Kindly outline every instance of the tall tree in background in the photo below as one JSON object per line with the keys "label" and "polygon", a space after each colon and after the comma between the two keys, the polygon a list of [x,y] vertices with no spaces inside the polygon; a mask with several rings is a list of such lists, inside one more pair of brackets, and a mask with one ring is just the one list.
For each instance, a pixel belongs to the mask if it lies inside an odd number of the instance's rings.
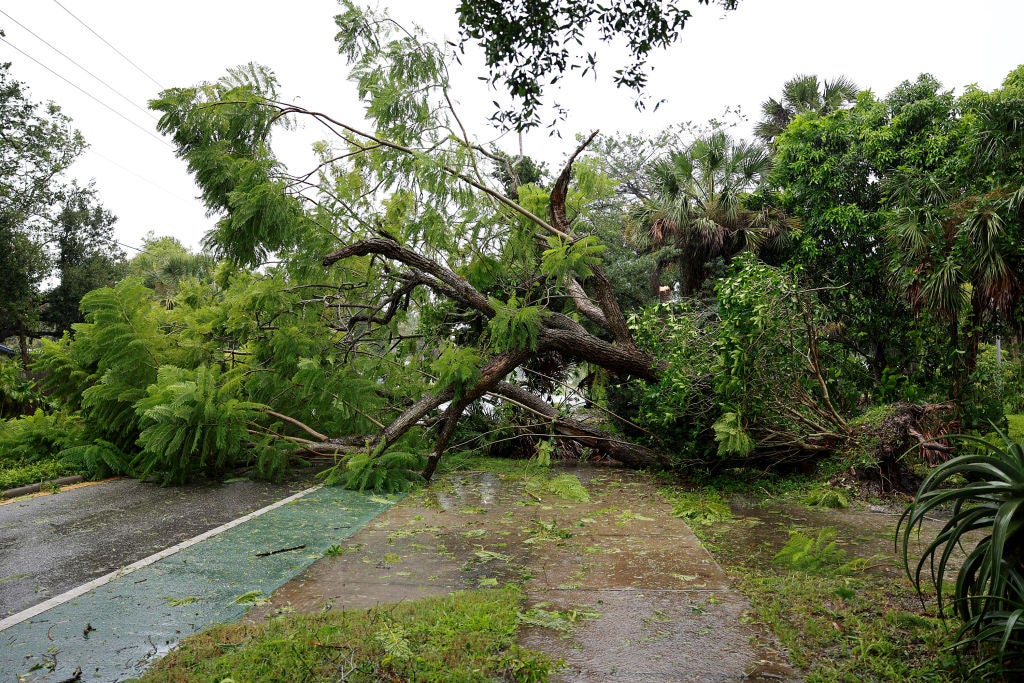
{"label": "tall tree in background", "polygon": [[52,256],[53,273],[58,283],[45,293],[41,319],[43,332],[58,337],[72,329],[72,325],[84,319],[79,307],[82,297],[91,290],[112,285],[124,275],[124,255],[115,242],[112,228],[117,218],[99,205],[94,186],[80,187],[72,183],[66,188],[54,221],[45,231]]}
{"label": "tall tree in background", "polygon": [[[644,107],[643,95],[648,79],[646,60],[653,50],[666,48],[678,39],[692,13],[667,0],[637,0],[627,3],[605,3],[598,0],[540,0],[524,3],[507,0],[463,0],[458,6],[463,48],[468,39],[478,41],[483,49],[492,84],[501,84],[512,98],[511,105],[498,110],[492,118],[498,124],[518,131],[541,125],[545,86],[557,83],[568,71],[577,70],[584,76],[597,69],[598,55],[596,51],[577,53],[576,48],[582,48],[590,27],[595,27],[600,41],[624,40],[629,54],[627,63],[614,71],[613,80],[617,86],[628,88],[636,94],[638,110]],[[714,0],[727,10],[735,9],[740,0]],[[556,121],[564,115],[564,109],[555,103]],[[711,4],[712,0],[697,0],[702,4]]]}
{"label": "tall tree in background", "polygon": [[85,146],[79,133],[71,128],[70,121],[55,104],[40,105],[30,100],[23,84],[10,77],[10,63],[0,64],[0,245],[0,266],[4,275],[0,289],[0,337],[17,336],[21,345],[23,361],[27,362],[27,341],[38,321],[40,285],[49,271],[44,234],[52,219],[52,213],[59,198],[58,176],[68,168]]}
{"label": "tall tree in background", "polygon": [[650,279],[652,289],[657,290],[664,268],[674,264],[681,296],[689,296],[696,292],[707,278],[716,261],[727,261],[741,250],[777,247],[780,240],[784,240],[793,224],[779,212],[768,207],[753,211],[745,205],[748,194],[756,190],[771,168],[771,155],[761,144],[735,140],[724,131],[715,130],[692,141],[685,149],[673,151],[650,167],[652,193],[632,213],[631,241],[641,252],[662,250]]}
{"label": "tall tree in background", "polygon": [[848,78],[841,75],[834,80],[820,83],[816,75],[796,75],[784,84],[780,99],[771,98],[762,104],[762,117],[755,126],[755,134],[766,142],[771,143],[781,134],[797,115],[808,113],[824,116],[836,111],[855,100],[860,89]]}
{"label": "tall tree in background", "polygon": [[1007,76],[1002,88],[989,93],[973,88],[957,99],[929,75],[900,85],[889,98],[892,114],[889,139],[907,140],[906,151],[883,185],[893,214],[887,226],[895,278],[916,310],[927,310],[946,323],[958,351],[953,372],[957,394],[973,370],[985,325],[997,321],[1019,331],[1024,280],[1024,260],[1020,246],[1024,240],[1024,187],[1020,175],[1024,137],[1024,66]]}
{"label": "tall tree in background", "polygon": [[[27,365],[29,339],[39,333],[42,322],[53,326],[52,332],[64,331],[77,317],[78,298],[92,287],[107,283],[115,274],[118,256],[112,235],[113,216],[99,206],[92,187],[81,188],[66,182],[61,176],[85,148],[85,141],[54,103],[41,104],[31,101],[24,85],[10,77],[10,64],[0,64],[0,247],[0,340],[15,335],[20,343],[23,362]],[[48,301],[41,288],[49,276],[58,278],[58,286]]]}

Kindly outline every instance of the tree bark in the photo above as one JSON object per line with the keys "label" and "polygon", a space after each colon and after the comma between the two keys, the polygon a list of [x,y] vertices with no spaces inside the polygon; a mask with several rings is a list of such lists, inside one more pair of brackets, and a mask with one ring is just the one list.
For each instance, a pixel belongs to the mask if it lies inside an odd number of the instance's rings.
{"label": "tree bark", "polygon": [[[515,400],[554,418],[565,434],[633,467],[667,466],[670,462],[666,456],[621,440],[578,421],[558,417],[553,408],[525,390],[518,390],[503,380],[518,367],[539,353],[556,352],[568,357],[600,366],[616,374],[633,376],[656,382],[665,367],[654,357],[637,347],[607,278],[599,268],[595,268],[583,285],[570,280],[568,288],[580,311],[603,328],[615,341],[610,342],[590,333],[579,323],[560,313],[546,312],[538,333],[536,349],[519,349],[495,356],[481,370],[480,378],[457,398],[451,388],[425,397],[408,408],[367,444],[372,451],[381,453],[429,413],[450,401],[440,419],[434,448],[423,474],[429,479],[443,454],[465,408],[484,394],[496,393],[495,388],[502,384],[504,393],[518,396]],[[381,237],[365,239],[346,246],[324,257],[322,262],[325,267],[354,256],[378,255],[399,262],[412,269],[412,278],[406,280],[401,295],[408,296],[412,286],[421,284],[488,319],[497,314],[487,297],[449,267],[407,247],[385,234]],[[566,239],[573,239],[565,206],[573,161],[596,135],[596,130],[571,156],[551,192],[551,218],[555,233]],[[587,296],[585,286],[593,291],[593,299]]]}
{"label": "tree bark", "polygon": [[537,396],[522,388],[502,381],[491,391],[495,395],[509,399],[550,420],[552,429],[559,434],[567,436],[632,468],[670,467],[671,461],[668,455],[639,445],[628,442],[615,435],[572,418],[560,416],[557,409]]}
{"label": "tree bark", "polygon": [[458,424],[459,419],[464,411],[471,403],[489,392],[516,368],[528,359],[533,354],[524,350],[503,353],[491,361],[484,369],[479,380],[449,405],[441,419],[441,424],[432,453],[423,472],[424,479],[430,480]]}

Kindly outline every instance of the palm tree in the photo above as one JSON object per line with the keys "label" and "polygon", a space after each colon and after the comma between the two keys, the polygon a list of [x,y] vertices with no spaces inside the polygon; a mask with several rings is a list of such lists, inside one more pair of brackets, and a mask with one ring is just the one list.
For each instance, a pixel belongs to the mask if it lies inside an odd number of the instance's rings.
{"label": "palm tree", "polygon": [[631,213],[627,220],[629,241],[642,253],[660,251],[651,280],[652,291],[656,291],[665,268],[675,264],[681,295],[690,295],[697,291],[710,274],[708,264],[718,259],[727,260],[743,249],[779,245],[794,223],[772,207],[752,211],[743,204],[749,193],[757,188],[770,168],[771,156],[762,144],[734,140],[720,129],[698,138],[685,149],[673,151],[652,166],[650,173],[654,193]]}
{"label": "palm tree", "polygon": [[842,75],[831,81],[825,81],[820,85],[817,76],[800,74],[790,79],[784,84],[781,99],[771,98],[762,104],[762,117],[755,127],[755,134],[766,142],[771,143],[781,134],[796,116],[810,112],[820,116],[824,116],[836,111],[855,100],[859,90],[853,81]]}
{"label": "palm tree", "polygon": [[964,353],[954,378],[957,391],[974,369],[981,331],[980,323],[986,318],[1013,321],[1024,295],[1024,260],[1020,255],[1020,233],[1024,203],[1024,186],[998,188],[982,194],[971,194],[959,187],[950,189],[930,175],[905,170],[889,181],[890,202],[894,207],[893,217],[886,227],[894,282],[906,293],[908,300],[916,310],[929,310],[949,325],[951,341],[959,346],[962,342]]}

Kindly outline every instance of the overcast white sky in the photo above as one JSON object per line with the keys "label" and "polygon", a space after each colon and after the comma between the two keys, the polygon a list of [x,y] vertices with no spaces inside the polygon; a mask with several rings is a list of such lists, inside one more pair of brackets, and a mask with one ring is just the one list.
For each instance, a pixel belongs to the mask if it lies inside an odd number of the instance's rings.
{"label": "overcast white sky", "polygon": [[[0,0],[0,26],[8,36],[0,45],[0,61],[11,61],[13,77],[28,84],[32,100],[53,100],[69,114],[92,147],[73,170],[83,181],[94,177],[104,204],[118,216],[117,236],[126,245],[138,245],[146,232],[174,235],[193,248],[212,223],[195,197],[197,190],[169,144],[156,138],[154,115],[142,111],[162,87],[183,86],[220,77],[228,67],[254,60],[276,70],[286,97],[357,123],[361,111],[333,43],[335,0],[294,0],[290,3],[255,0],[186,0],[160,4],[133,0],[35,0]],[[540,133],[526,139],[525,152],[555,163],[574,146],[573,135],[585,131],[654,131],[676,122],[705,121],[731,105],[756,120],[761,102],[779,92],[784,81],[798,73],[814,73],[827,79],[842,73],[882,96],[901,81],[929,71],[951,89],[974,83],[986,89],[997,88],[1008,71],[1024,61],[1020,30],[1024,23],[1024,1],[1009,0],[743,0],[735,13],[690,2],[695,14],[678,45],[654,58],[649,93],[668,101],[655,113],[636,114],[629,92],[615,90],[606,76],[615,67],[607,62],[597,80],[573,81],[556,98],[572,111],[560,142]],[[486,72],[472,53],[458,72],[457,96],[464,106],[463,122],[483,141],[494,139],[496,132],[486,124],[493,96],[476,77]],[[398,20],[418,23],[438,40],[457,38],[456,0],[383,0]],[[124,95],[127,100],[107,89],[45,43],[51,44]],[[291,143],[297,149],[306,149],[317,133],[306,128]],[[143,75],[92,33],[91,28],[148,74]],[[75,86],[35,63],[34,58]]]}

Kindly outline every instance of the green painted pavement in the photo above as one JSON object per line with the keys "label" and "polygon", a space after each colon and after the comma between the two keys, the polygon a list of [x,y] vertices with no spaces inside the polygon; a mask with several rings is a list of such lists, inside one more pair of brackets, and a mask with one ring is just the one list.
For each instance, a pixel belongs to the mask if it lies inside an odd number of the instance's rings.
{"label": "green painted pavement", "polygon": [[[119,681],[138,676],[153,660],[166,653],[177,641],[209,625],[238,620],[256,600],[269,595],[318,558],[332,545],[344,541],[399,499],[395,496],[379,497],[326,486],[163,559],[115,579],[76,598],[0,632],[0,681],[66,681],[80,668],[82,681]],[[305,548],[276,553],[272,552],[301,545]]]}

